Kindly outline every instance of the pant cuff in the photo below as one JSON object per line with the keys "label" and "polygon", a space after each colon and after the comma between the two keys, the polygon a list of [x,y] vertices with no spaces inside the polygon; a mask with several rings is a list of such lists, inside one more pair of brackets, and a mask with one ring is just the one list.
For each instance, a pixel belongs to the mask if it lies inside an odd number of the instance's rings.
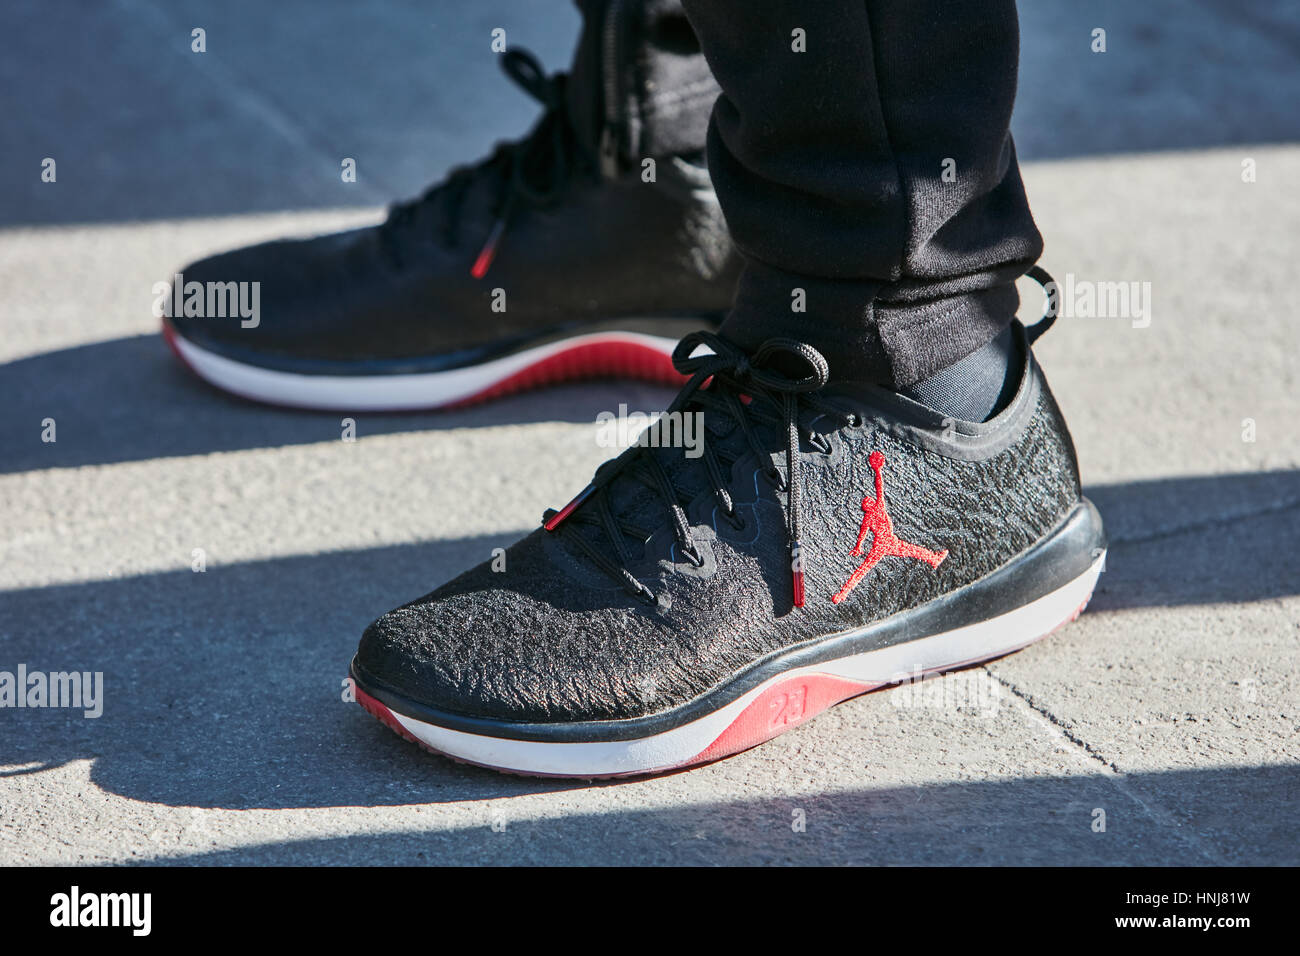
{"label": "pant cuff", "polygon": [[679,0],[579,0],[584,22],[567,87],[569,109],[580,142],[601,159],[603,168],[610,175],[639,166],[643,158],[703,152],[711,109],[720,92]]}
{"label": "pant cuff", "polygon": [[784,337],[806,342],[821,351],[829,364],[833,381],[868,383],[903,389],[948,367],[988,343],[1014,320],[1020,298],[1012,279],[1004,279],[991,286],[927,299],[918,298],[915,285],[909,291],[906,303],[893,300],[890,284],[869,281],[828,279],[788,273],[750,259],[739,282],[735,306],[720,329],[723,336],[751,352],[769,338]]}

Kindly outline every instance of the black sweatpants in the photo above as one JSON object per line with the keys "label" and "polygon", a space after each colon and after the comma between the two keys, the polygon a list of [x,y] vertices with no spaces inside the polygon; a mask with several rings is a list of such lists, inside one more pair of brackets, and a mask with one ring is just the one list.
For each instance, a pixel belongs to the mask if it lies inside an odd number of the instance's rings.
{"label": "black sweatpants", "polygon": [[1042,243],[1029,211],[1008,127],[1016,88],[1019,34],[1014,0],[579,0],[585,22],[570,82],[570,108],[582,136],[612,165],[635,166],[642,157],[707,149],[708,167],[733,236],[747,262],[724,334],[746,347],[778,335],[810,342],[828,358],[834,378],[906,387],[978,349],[1009,324],[1019,301],[1013,282],[1041,255]]}

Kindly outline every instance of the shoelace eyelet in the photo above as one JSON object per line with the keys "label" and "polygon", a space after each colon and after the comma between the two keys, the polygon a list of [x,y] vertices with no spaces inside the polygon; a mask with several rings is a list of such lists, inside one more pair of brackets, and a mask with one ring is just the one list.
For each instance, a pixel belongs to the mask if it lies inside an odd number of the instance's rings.
{"label": "shoelace eyelet", "polygon": [[[754,475],[762,472],[768,484],[787,496],[785,525],[792,556],[791,571],[794,606],[805,606],[804,554],[800,532],[802,500],[800,412],[803,402],[827,414],[835,414],[816,394],[828,384],[829,368],[825,358],[813,347],[788,339],[770,339],[757,349],[752,362],[723,338],[704,331],[688,334],[674,348],[673,365],[688,381],[670,407],[674,411],[690,407],[692,402],[715,406],[735,418],[750,449],[760,464]],[[625,582],[631,592],[647,603],[664,604],[622,564],[629,558],[623,540],[630,532],[627,523],[614,514],[606,496],[597,497],[596,512],[579,514],[580,523],[597,523],[615,544],[622,561],[611,561],[593,542],[561,523],[595,493],[603,493],[605,473],[611,479],[629,468],[631,476],[655,492],[670,512],[677,539],[672,557],[679,548],[685,561],[700,569],[706,563],[690,532],[673,475],[656,456],[638,457],[640,450],[635,448],[606,463],[586,491],[559,512],[547,510],[543,527],[566,534],[603,570]],[[726,511],[727,521],[735,528],[744,528],[726,489],[721,465],[706,447],[706,463],[717,501]],[[785,473],[771,460],[766,437],[758,433],[750,415],[764,423],[783,422],[782,438],[785,450]],[[773,360],[777,355],[794,356],[804,361],[809,374],[792,378]],[[828,437],[816,443],[827,455],[834,448]],[[719,396],[708,391],[720,382],[727,386]],[[727,458],[733,470],[736,459]]]}
{"label": "shoelace eyelet", "polygon": [[658,596],[647,586],[641,583],[639,591],[631,592],[633,597],[650,606],[655,606],[659,603]]}
{"label": "shoelace eyelet", "polygon": [[810,431],[808,438],[809,445],[816,451],[824,456],[829,457],[835,452],[829,436],[824,435]]}

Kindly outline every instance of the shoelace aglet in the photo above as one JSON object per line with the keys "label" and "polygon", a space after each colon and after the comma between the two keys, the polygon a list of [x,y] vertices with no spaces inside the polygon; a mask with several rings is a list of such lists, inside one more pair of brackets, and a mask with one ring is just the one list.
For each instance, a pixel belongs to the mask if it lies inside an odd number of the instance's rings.
{"label": "shoelace aglet", "polygon": [[800,542],[796,541],[791,545],[791,560],[794,598],[794,606],[802,608],[805,603],[804,577],[802,551]]}
{"label": "shoelace aglet", "polygon": [[484,245],[478,255],[471,269],[472,278],[480,279],[485,276],[493,261],[499,241],[504,231],[505,225],[505,218],[498,218],[494,224]]}
{"label": "shoelace aglet", "polygon": [[594,492],[595,484],[590,484],[562,508],[548,519],[544,521],[543,527],[548,532],[553,531],[562,522]]}

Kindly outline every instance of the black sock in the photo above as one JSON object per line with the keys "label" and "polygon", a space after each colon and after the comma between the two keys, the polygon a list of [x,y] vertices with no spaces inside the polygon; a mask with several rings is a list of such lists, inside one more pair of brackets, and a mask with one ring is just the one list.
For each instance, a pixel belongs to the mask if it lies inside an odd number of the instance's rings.
{"label": "black sock", "polygon": [[932,376],[898,391],[943,414],[959,420],[983,422],[1002,409],[1013,396],[1019,382],[1021,362],[1015,337],[1010,326],[985,346]]}

